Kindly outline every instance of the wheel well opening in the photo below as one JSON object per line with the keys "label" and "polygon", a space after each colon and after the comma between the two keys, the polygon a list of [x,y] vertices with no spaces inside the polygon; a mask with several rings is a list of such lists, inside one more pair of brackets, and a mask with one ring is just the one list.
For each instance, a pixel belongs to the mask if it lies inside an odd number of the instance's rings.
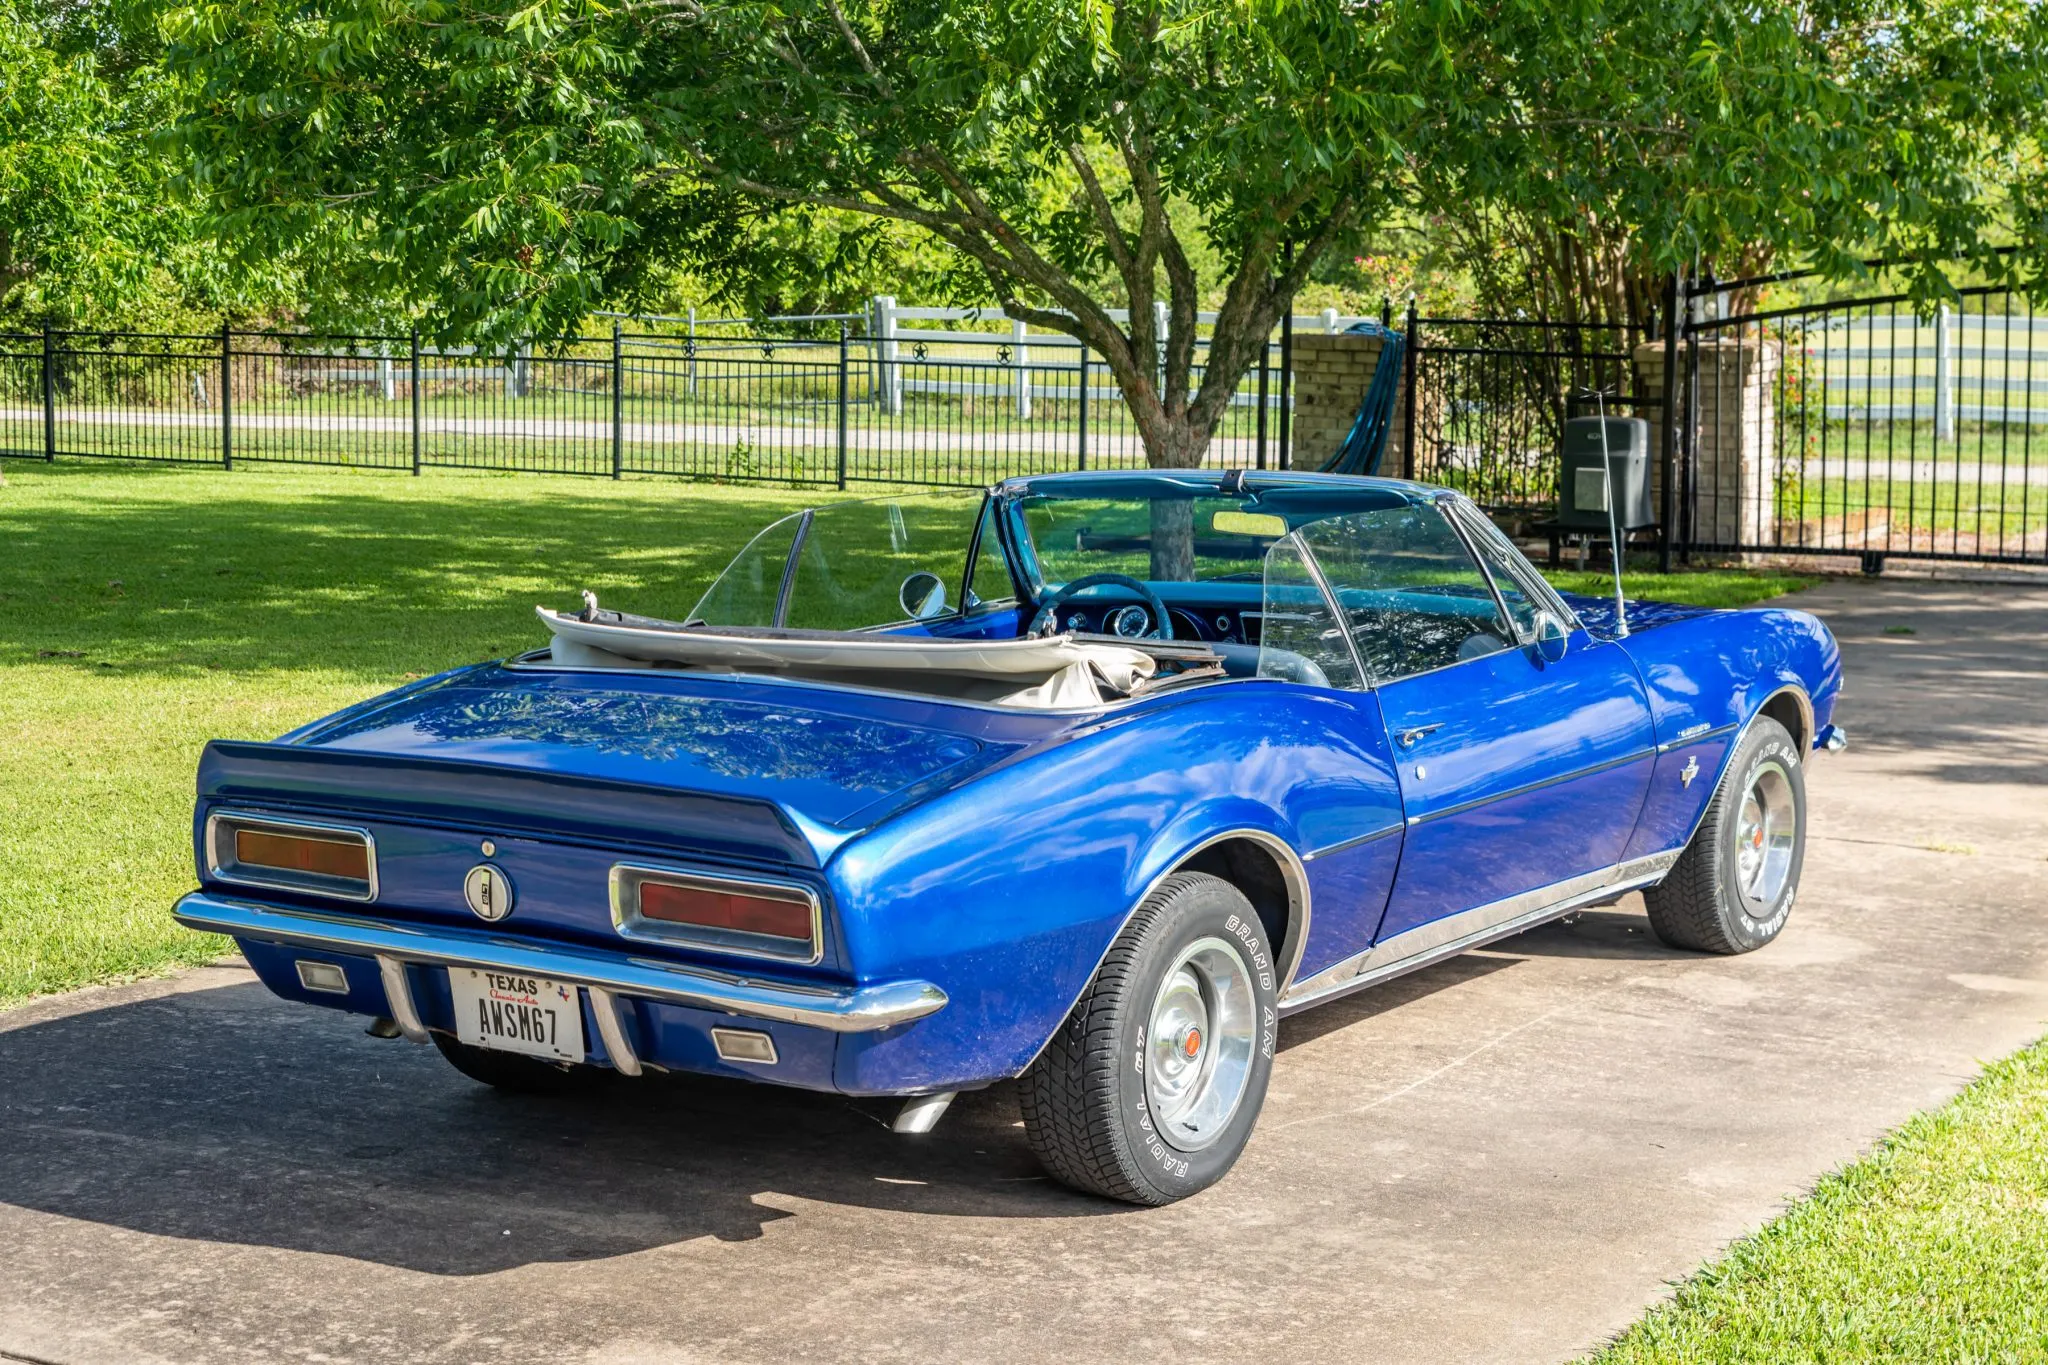
{"label": "wheel well opening", "polygon": [[1781,691],[1765,702],[1761,713],[1779,722],[1793,738],[1802,756],[1810,751],[1814,737],[1809,731],[1805,711],[1798,697],[1790,691]]}
{"label": "wheel well opening", "polygon": [[1299,933],[1298,914],[1279,856],[1253,839],[1230,838],[1204,848],[1181,865],[1187,870],[1204,872],[1232,883],[1250,902],[1257,913],[1283,983],[1286,971],[1297,955],[1297,944],[1292,936]]}

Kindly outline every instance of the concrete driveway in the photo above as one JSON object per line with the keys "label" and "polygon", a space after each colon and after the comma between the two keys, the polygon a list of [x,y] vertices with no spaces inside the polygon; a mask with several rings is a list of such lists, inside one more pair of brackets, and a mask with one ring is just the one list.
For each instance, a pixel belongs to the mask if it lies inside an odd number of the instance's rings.
{"label": "concrete driveway", "polygon": [[1843,638],[1852,750],[1811,769],[1813,828],[1802,899],[1781,941],[1740,960],[1679,955],[1655,944],[1634,901],[1538,931],[1288,1022],[1264,1120],[1238,1172],[1213,1191],[1167,1211],[1132,1211],[1072,1195],[1037,1175],[1005,1088],[966,1098],[929,1139],[893,1138],[870,1108],[772,1089],[644,1081],[591,1104],[504,1099],[462,1080],[429,1051],[368,1038],[350,1018],[276,1004],[237,966],[48,1000],[0,1016],[0,1359],[78,1362],[1211,1358],[1529,1361],[1570,1356],[1623,1326],[1685,1273],[1914,1111],[1943,1101],[1990,1059],[2042,1033],[2048,990],[2048,592],[2039,588],[1848,581],[1808,595]]}

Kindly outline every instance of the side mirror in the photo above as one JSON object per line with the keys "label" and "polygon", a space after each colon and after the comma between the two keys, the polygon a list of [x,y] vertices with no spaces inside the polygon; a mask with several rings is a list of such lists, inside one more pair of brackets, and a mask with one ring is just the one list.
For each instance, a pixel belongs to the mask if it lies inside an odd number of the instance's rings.
{"label": "side mirror", "polygon": [[1537,614],[1534,625],[1533,648],[1538,657],[1546,663],[1555,663],[1565,655],[1568,633],[1564,623],[1552,613],[1544,611]]}
{"label": "side mirror", "polygon": [[927,571],[916,571],[904,579],[899,590],[899,601],[907,617],[918,620],[923,620],[942,614],[946,608],[946,595],[944,583],[938,576]]}

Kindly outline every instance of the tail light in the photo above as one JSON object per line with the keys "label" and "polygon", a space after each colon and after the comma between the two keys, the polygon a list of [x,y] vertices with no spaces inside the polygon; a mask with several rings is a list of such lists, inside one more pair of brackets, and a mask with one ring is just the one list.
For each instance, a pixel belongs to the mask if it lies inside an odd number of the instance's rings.
{"label": "tail light", "polygon": [[810,889],[798,884],[733,877],[658,866],[618,864],[611,871],[611,900],[614,923],[621,936],[681,944],[718,952],[771,957],[806,963],[816,962],[822,954],[820,902]]}
{"label": "tail light", "polygon": [[376,899],[376,859],[374,841],[367,831],[355,827],[276,819],[218,811],[208,817],[205,840],[208,875],[222,881],[366,901]]}

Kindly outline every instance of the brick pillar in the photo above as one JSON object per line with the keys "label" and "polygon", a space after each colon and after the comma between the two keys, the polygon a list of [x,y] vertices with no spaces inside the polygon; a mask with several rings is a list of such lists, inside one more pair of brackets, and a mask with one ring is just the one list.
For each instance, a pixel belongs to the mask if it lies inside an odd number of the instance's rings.
{"label": "brick pillar", "polygon": [[[1351,429],[1377,367],[1383,341],[1378,337],[1347,333],[1324,335],[1297,332],[1293,344],[1295,409],[1292,441],[1294,469],[1316,470],[1334,456]],[[1401,469],[1402,409],[1405,390],[1399,390],[1389,435],[1380,466],[1381,473],[1397,475]]]}
{"label": "brick pillar", "polygon": [[[1691,405],[1696,436],[1693,445],[1697,502],[1692,521],[1694,538],[1703,543],[1769,545],[1777,541],[1776,485],[1778,433],[1777,392],[1782,355],[1776,342],[1740,335],[1699,340],[1697,388]],[[1664,343],[1650,342],[1634,348],[1636,393],[1648,397],[1664,395]],[[1660,451],[1664,410],[1646,407],[1644,414],[1651,423],[1652,451]],[[1653,506],[1661,507],[1662,461],[1652,460]],[[1677,359],[1684,377],[1690,343],[1680,346]],[[1680,437],[1677,474],[1682,480],[1684,440]],[[1682,497],[1673,501],[1683,525]]]}

